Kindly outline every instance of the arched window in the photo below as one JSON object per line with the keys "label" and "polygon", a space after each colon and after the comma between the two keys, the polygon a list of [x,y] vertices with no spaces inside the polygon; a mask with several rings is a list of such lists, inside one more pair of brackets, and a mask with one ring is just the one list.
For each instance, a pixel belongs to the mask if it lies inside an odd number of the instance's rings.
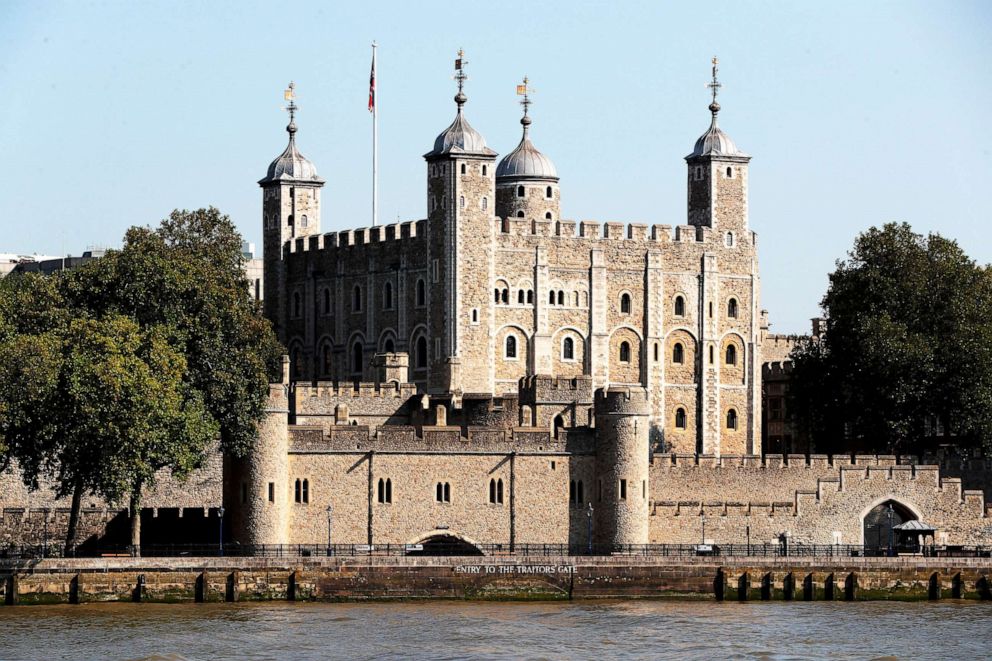
{"label": "arched window", "polygon": [[515,335],[508,335],[505,341],[505,358],[511,359],[515,359],[517,356],[517,341]]}
{"label": "arched window", "polygon": [[423,279],[418,279],[416,289],[416,303],[418,306],[422,306],[426,305],[426,290],[425,283]]}
{"label": "arched window", "polygon": [[507,304],[508,304],[509,298],[509,291],[507,288],[503,288],[501,292],[501,299],[502,303]]}
{"label": "arched window", "polygon": [[353,292],[353,311],[358,312],[362,311],[362,294],[360,286],[355,285]]}
{"label": "arched window", "polygon": [[393,288],[391,282],[387,281],[384,285],[383,294],[383,307],[388,310],[393,308]]}
{"label": "arched window", "polygon": [[418,369],[425,369],[428,365],[428,345],[425,337],[421,336],[417,339],[416,348],[415,364]]}
{"label": "arched window", "polygon": [[302,378],[303,374],[303,361],[301,349],[297,348],[293,350],[291,361],[292,372],[295,378]]}
{"label": "arched window", "polygon": [[483,197],[481,203],[481,207],[483,211],[487,210],[488,208],[488,199],[487,197]]}
{"label": "arched window", "polygon": [[525,189],[523,185],[517,187],[517,197],[521,198],[525,197]]}
{"label": "arched window", "polygon": [[391,479],[387,478],[386,479],[380,478],[377,484],[377,501],[380,503],[391,503],[392,501]]}
{"label": "arched window", "polygon": [[302,503],[302,484],[300,479],[296,479],[294,487],[294,499],[296,503]]}
{"label": "arched window", "polygon": [[436,486],[436,498],[437,502],[448,503],[450,502],[450,483],[445,482],[443,483],[439,482]]}
{"label": "arched window", "polygon": [[675,416],[675,427],[679,429],[685,429],[687,425],[686,417],[686,413],[685,409],[680,407],[676,409]]}
{"label": "arched window", "polygon": [[737,356],[736,347],[732,344],[727,346],[725,356],[725,361],[727,365],[736,365],[737,361]]}
{"label": "arched window", "polygon": [[629,314],[631,311],[631,296],[627,293],[622,293],[620,301],[620,310],[622,314]]}
{"label": "arched window", "polygon": [[293,224],[293,216],[291,213],[287,218],[287,225],[292,226]]}
{"label": "arched window", "polygon": [[464,163],[462,163],[460,167],[461,173],[462,175],[466,174],[466,164]]}
{"label": "arched window", "polygon": [[387,338],[384,343],[384,351],[387,353],[395,353],[395,346],[394,342],[392,338]]}
{"label": "arched window", "polygon": [[517,217],[520,218],[524,218],[525,216],[525,214],[523,210],[518,210],[516,214]]}
{"label": "arched window", "polygon": [[323,314],[328,315],[331,313],[331,294],[329,288],[323,288]]}
{"label": "arched window", "polygon": [[555,291],[554,292],[553,290],[549,292],[549,305],[555,305],[556,300],[556,296]]}
{"label": "arched window", "polygon": [[503,498],[503,482],[500,477],[497,481],[497,490],[496,497],[497,503],[502,504],[504,499]]}
{"label": "arched window", "polygon": [[322,346],[321,355],[322,374],[326,376],[331,376],[333,369],[333,353],[331,343],[326,343]]}
{"label": "arched window", "polygon": [[625,363],[630,363],[630,352],[631,354],[630,345],[628,342],[624,341],[625,342],[621,342],[619,349],[619,358],[620,362]]}
{"label": "arched window", "polygon": [[736,430],[738,426],[738,418],[737,413],[735,409],[729,409],[727,413],[726,420],[726,425],[727,429]]}
{"label": "arched window", "polygon": [[489,502],[492,504],[503,504],[503,483],[501,478],[499,479],[491,479],[489,485]]}
{"label": "arched window", "polygon": [[553,422],[553,432],[554,438],[559,438],[559,430],[565,428],[565,421],[563,416],[559,414],[555,418]]}
{"label": "arched window", "polygon": [[494,504],[496,503],[496,483],[495,479],[491,479],[489,483],[489,503]]}
{"label": "arched window", "polygon": [[676,364],[684,364],[684,346],[680,343],[675,343],[673,347],[672,362]]}
{"label": "arched window", "polygon": [[301,316],[301,297],[298,292],[294,292],[293,297],[293,316],[297,317]]}
{"label": "arched window", "polygon": [[714,348],[711,344],[709,347],[709,362],[710,364],[714,364],[715,360],[714,355]]}
{"label": "arched window", "polygon": [[356,342],[353,347],[352,354],[352,372],[355,374],[362,374],[364,364],[363,353],[363,348],[360,342]]}
{"label": "arched window", "polygon": [[733,318],[738,318],[738,303],[735,298],[731,298],[728,302],[728,306],[727,311],[728,317]]}
{"label": "arched window", "polygon": [[550,211],[545,213],[545,219],[550,220],[552,220],[553,219],[552,214]]}
{"label": "arched window", "polygon": [[725,243],[727,247],[733,247],[734,243],[734,236],[732,232],[728,232],[725,236]]}
{"label": "arched window", "polygon": [[579,305],[579,292],[575,291],[574,291],[572,296],[573,300],[573,306],[578,307]]}
{"label": "arched window", "polygon": [[730,179],[733,175],[732,167],[729,167],[729,165],[726,169],[726,176]]}
{"label": "arched window", "polygon": [[500,299],[500,291],[498,287],[494,289],[494,302],[499,305]]}
{"label": "arched window", "polygon": [[301,227],[305,227],[304,228],[308,226],[308,218],[305,214],[301,216]]}
{"label": "arched window", "polygon": [[519,290],[518,289],[517,303],[519,304],[523,304],[524,302],[525,293],[523,289]]}
{"label": "arched window", "polygon": [[465,207],[465,198],[464,196],[460,196],[459,201],[459,207],[462,209],[466,208]]}
{"label": "arched window", "polygon": [[564,292],[561,290],[559,290],[557,296],[557,301],[558,305],[564,305],[565,303],[564,296]]}
{"label": "arched window", "polygon": [[684,298],[680,295],[675,298],[674,307],[674,315],[680,317],[685,316],[685,302]]}
{"label": "arched window", "polygon": [[574,360],[574,340],[570,337],[566,337],[563,339],[562,350],[562,358],[565,360]]}
{"label": "arched window", "polygon": [[549,187],[546,187],[546,197],[549,199],[553,197],[553,191],[551,186],[547,186]]}
{"label": "arched window", "polygon": [[527,290],[526,299],[527,304],[532,304],[534,301],[534,297],[533,290]]}

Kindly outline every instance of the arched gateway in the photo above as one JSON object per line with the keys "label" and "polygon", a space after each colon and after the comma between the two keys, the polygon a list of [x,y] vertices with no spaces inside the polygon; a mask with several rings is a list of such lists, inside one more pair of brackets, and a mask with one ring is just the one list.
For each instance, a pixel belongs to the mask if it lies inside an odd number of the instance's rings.
{"label": "arched gateway", "polygon": [[869,550],[880,551],[889,549],[890,545],[894,547],[899,543],[899,536],[893,528],[910,520],[918,520],[919,518],[910,508],[895,500],[889,499],[872,507],[863,517],[863,531],[865,548]]}
{"label": "arched gateway", "polygon": [[407,546],[420,548],[407,550],[407,555],[418,556],[480,556],[485,555],[479,544],[457,533],[450,531],[436,530],[420,537]]}

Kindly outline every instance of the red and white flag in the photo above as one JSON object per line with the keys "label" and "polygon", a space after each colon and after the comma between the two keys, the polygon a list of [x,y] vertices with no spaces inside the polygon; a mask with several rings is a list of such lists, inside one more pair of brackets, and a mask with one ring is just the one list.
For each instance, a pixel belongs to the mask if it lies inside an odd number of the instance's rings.
{"label": "red and white flag", "polygon": [[368,108],[369,112],[374,112],[375,108],[375,57],[373,53],[372,65],[371,68],[369,88]]}

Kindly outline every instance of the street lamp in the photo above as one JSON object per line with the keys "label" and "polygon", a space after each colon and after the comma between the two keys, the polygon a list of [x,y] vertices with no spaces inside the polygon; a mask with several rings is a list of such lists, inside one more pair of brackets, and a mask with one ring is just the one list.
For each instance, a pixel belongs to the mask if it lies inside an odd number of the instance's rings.
{"label": "street lamp", "polygon": [[750,528],[749,524],[747,525],[746,526],[746,537],[747,551],[747,555],[750,556]]}
{"label": "street lamp", "polygon": [[592,504],[588,502],[587,512],[588,534],[588,554],[592,556],[592,537],[593,515],[594,510]]}
{"label": "street lamp", "polygon": [[332,551],[332,525],[333,507],[329,504],[326,509],[327,517],[327,528],[328,532],[327,543],[327,555],[331,557]]}
{"label": "street lamp", "polygon": [[706,545],[705,530],[705,511],[706,510],[702,509],[700,514],[701,518],[701,533],[702,537],[701,541],[701,545]]}
{"label": "street lamp", "polygon": [[893,527],[892,520],[894,512],[892,503],[889,503],[888,508],[886,513],[887,515],[889,532],[888,537],[888,557],[894,557],[893,538]]}
{"label": "street lamp", "polygon": [[218,509],[219,533],[219,556],[223,557],[224,553],[223,540],[224,542],[223,529],[223,525],[225,510],[222,504]]}

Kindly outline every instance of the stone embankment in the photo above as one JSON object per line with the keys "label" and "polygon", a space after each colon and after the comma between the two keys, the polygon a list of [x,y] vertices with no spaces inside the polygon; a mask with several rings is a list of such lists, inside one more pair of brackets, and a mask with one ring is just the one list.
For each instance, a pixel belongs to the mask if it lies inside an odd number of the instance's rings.
{"label": "stone embankment", "polygon": [[985,558],[712,558],[560,557],[328,558],[154,558],[56,559],[0,562],[0,604],[81,603],[119,601],[148,602],[179,602],[301,600],[331,601],[445,599],[514,600],[559,600],[609,598],[672,598],[734,600],[881,600],[992,599],[992,560]]}

